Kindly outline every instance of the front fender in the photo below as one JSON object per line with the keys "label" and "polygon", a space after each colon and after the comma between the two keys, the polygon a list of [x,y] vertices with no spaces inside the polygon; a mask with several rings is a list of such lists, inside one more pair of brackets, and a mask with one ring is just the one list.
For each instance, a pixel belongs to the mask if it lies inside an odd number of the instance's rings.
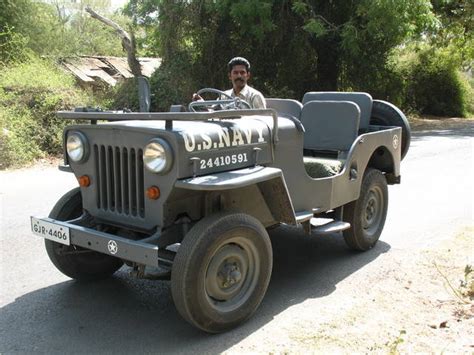
{"label": "front fender", "polygon": [[190,178],[179,180],[176,181],[175,186],[177,188],[201,191],[208,191],[225,190],[239,188],[247,186],[274,178],[282,177],[282,173],[280,169],[260,166],[256,166],[248,168],[225,172]]}
{"label": "front fender", "polygon": [[251,186],[257,186],[275,221],[282,223],[292,224],[296,224],[295,213],[281,169],[270,167],[256,166],[253,167],[203,176],[179,180],[176,181],[175,188],[205,192],[218,191],[232,191]]}

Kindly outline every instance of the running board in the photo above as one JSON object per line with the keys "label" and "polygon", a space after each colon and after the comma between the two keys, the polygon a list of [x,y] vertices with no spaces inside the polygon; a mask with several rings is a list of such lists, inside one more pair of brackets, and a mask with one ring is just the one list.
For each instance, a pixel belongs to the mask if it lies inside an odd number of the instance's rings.
{"label": "running board", "polygon": [[311,219],[310,223],[313,227],[312,232],[319,234],[330,234],[340,232],[348,229],[351,227],[350,223],[341,221],[332,221],[325,224],[321,225],[316,224],[317,219]]}

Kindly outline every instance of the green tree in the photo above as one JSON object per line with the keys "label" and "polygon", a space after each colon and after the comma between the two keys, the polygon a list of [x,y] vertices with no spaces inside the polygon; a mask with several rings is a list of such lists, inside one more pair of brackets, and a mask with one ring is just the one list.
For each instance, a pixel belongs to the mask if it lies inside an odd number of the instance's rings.
{"label": "green tree", "polygon": [[369,90],[377,93],[381,91],[380,84],[384,82],[383,77],[386,72],[387,61],[393,49],[436,25],[436,18],[432,12],[429,0],[371,0],[349,1],[340,0],[330,1],[315,0],[309,1],[298,0],[293,3],[293,9],[305,19],[304,29],[311,35],[311,41],[318,54],[317,65],[317,75],[318,89],[328,90],[353,88]]}
{"label": "green tree", "polygon": [[433,8],[440,21],[440,25],[431,34],[431,42],[434,46],[445,48],[449,51],[452,59],[456,61],[465,69],[471,69],[474,63],[474,2],[471,0],[432,0]]}
{"label": "green tree", "polygon": [[[163,59],[163,65],[156,75],[173,85],[186,81],[195,87],[206,86],[224,87],[228,85],[225,64],[232,56],[241,55],[248,57],[254,67],[254,83],[267,95],[276,95],[300,98],[306,90],[362,89],[375,92],[377,96],[386,96],[388,71],[387,62],[393,49],[436,25],[437,21],[432,11],[429,0],[359,0],[355,1],[335,0],[221,0],[217,1],[207,0],[180,1],[166,0],[131,0],[126,10],[137,25],[144,24],[151,43],[150,53],[159,54]],[[192,89],[186,88],[172,97],[187,98]],[[170,92],[173,88],[168,88],[162,92]],[[168,104],[169,100],[160,100]]]}
{"label": "green tree", "polygon": [[15,58],[23,58],[21,48],[30,50],[38,55],[57,57],[82,54],[89,55],[114,55],[119,56],[123,55],[120,40],[112,30],[94,20],[83,10],[89,5],[107,15],[116,22],[124,26],[130,22],[125,16],[118,14],[111,14],[106,12],[111,0],[85,0],[74,4],[60,0],[51,1],[47,3],[29,0],[0,0],[0,49],[1,47],[0,60],[5,62]]}
{"label": "green tree", "polygon": [[34,11],[32,2],[29,0],[0,0],[0,28],[0,64],[9,62],[17,58],[22,58],[26,56],[25,49],[26,51],[28,41],[26,37],[20,34],[19,30],[26,21],[30,14]]}

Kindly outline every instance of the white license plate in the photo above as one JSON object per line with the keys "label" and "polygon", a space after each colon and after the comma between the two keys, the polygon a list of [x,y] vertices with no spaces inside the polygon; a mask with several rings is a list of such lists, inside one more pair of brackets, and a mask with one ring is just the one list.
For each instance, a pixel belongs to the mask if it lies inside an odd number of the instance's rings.
{"label": "white license plate", "polygon": [[49,222],[33,217],[31,217],[31,224],[32,232],[37,235],[50,240],[66,245],[70,245],[70,233],[69,228]]}

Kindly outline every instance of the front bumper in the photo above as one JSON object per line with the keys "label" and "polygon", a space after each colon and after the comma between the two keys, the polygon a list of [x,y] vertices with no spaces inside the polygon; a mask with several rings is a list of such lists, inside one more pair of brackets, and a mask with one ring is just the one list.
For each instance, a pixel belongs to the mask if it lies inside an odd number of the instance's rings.
{"label": "front bumper", "polygon": [[[78,246],[87,249],[129,261],[154,267],[158,266],[159,261],[163,261],[169,264],[169,259],[159,257],[158,252],[159,249],[157,245],[149,243],[150,239],[157,239],[156,237],[138,241],[129,239],[70,223],[56,220],[49,218],[36,218],[38,220],[53,224],[69,230],[70,240],[70,245]],[[44,236],[37,233],[33,230],[33,222],[32,225],[32,230],[35,235]]]}

